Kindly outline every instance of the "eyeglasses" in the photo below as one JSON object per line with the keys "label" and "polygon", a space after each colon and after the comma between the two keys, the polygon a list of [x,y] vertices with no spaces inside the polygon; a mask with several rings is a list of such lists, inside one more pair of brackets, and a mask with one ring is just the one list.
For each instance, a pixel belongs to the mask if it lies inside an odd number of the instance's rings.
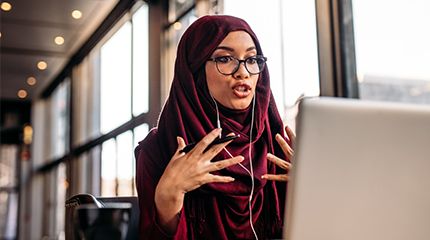
{"label": "eyeglasses", "polygon": [[207,61],[212,61],[216,63],[217,70],[222,74],[225,75],[229,75],[233,74],[239,69],[239,65],[243,62],[246,69],[249,73],[254,75],[258,74],[263,71],[267,60],[267,57],[262,56],[260,55],[256,55],[243,60],[238,59],[237,57],[231,56],[223,56],[210,59],[207,59]]}

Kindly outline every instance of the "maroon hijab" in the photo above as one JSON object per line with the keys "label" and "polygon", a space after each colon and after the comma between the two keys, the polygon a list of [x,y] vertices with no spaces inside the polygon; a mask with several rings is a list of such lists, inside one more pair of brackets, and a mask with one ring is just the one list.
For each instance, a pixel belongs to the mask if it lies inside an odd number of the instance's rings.
{"label": "maroon hijab", "polygon": [[[140,205],[140,239],[150,239],[161,238],[162,234],[155,222],[154,191],[159,179],[177,148],[176,136],[181,136],[186,143],[197,142],[216,127],[216,108],[214,102],[210,96],[206,82],[205,63],[215,49],[231,31],[246,31],[253,39],[259,55],[263,55],[261,48],[256,36],[244,20],[230,16],[215,15],[198,18],[186,31],[182,37],[178,46],[174,77],[170,93],[159,118],[158,124],[139,145],[136,149],[137,164],[136,175],[136,183]],[[220,110],[220,119],[223,135],[233,132],[241,136],[226,147],[233,156],[242,155],[246,159],[241,163],[250,170],[249,148],[251,139],[255,187],[252,203],[253,224],[260,239],[281,237],[286,185],[261,179],[262,175],[268,173],[285,173],[267,160],[266,155],[269,152],[285,159],[284,154],[274,139],[276,133],[283,135],[283,125],[275,104],[270,88],[269,74],[267,67],[259,76],[256,91],[253,130],[253,136],[249,136],[251,121],[252,106],[244,110],[236,111],[225,108],[218,103]],[[186,194],[177,234],[174,239],[239,239],[254,238],[249,223],[248,201],[251,188],[251,178],[247,172],[237,164],[212,174],[231,176],[237,180],[231,183],[210,183]],[[213,161],[230,158],[226,152],[222,151]]]}

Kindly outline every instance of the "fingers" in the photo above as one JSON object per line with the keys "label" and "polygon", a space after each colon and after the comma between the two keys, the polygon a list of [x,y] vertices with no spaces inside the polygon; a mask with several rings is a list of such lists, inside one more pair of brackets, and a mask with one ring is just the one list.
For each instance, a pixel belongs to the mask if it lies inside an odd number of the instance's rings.
{"label": "fingers", "polygon": [[[214,142],[212,140],[209,145],[210,146],[207,146],[203,152],[204,159],[203,157],[202,160],[210,160],[214,157],[221,151],[230,143],[234,140],[230,140],[222,143],[211,144]],[[196,148],[197,153],[201,154],[200,149],[199,147],[197,150]],[[232,136],[236,135],[233,133],[231,133],[226,136]],[[205,145],[201,145],[204,146],[206,146],[206,142]],[[205,136],[204,140],[206,138]]]}
{"label": "fingers", "polygon": [[290,127],[289,126],[285,126],[285,131],[287,135],[288,139],[290,139],[291,143],[295,142],[295,139],[296,137],[294,133]]}
{"label": "fingers", "polygon": [[[206,148],[212,143],[214,139],[218,137],[222,130],[220,129],[222,128],[217,128],[213,130],[208,134],[201,140],[197,144],[190,152],[196,152],[200,154],[203,153]],[[219,144],[219,145],[223,145],[224,146],[223,144]]]}
{"label": "fingers", "polygon": [[178,147],[173,157],[172,156],[172,161],[176,160],[177,159],[183,155],[186,153],[180,153],[179,151],[184,148],[186,144],[185,143],[184,139],[183,138],[178,136],[177,139]]}
{"label": "fingers", "polygon": [[185,142],[183,138],[178,136],[177,139],[178,146],[177,151],[177,153],[186,146]]}
{"label": "fingers", "polygon": [[281,168],[285,170],[287,170],[291,169],[292,165],[286,161],[279,158],[270,153],[267,154],[267,159],[271,161]]}
{"label": "fingers", "polygon": [[289,176],[286,174],[275,175],[273,174],[266,174],[261,177],[264,179],[278,181],[287,182],[289,180]]}
{"label": "fingers", "polygon": [[[221,128],[212,131],[203,138],[187,153],[181,153],[181,155],[177,155],[177,159],[182,156],[185,157],[188,169],[192,166],[191,168],[194,175],[188,173],[193,180],[195,184],[191,184],[193,187],[187,187],[188,190],[193,189],[207,183],[214,182],[230,182],[234,181],[234,178],[227,176],[221,176],[209,173],[214,172],[244,161],[244,157],[238,156],[232,158],[214,162],[210,162],[221,150],[233,140],[218,144],[210,145],[221,133]],[[185,142],[181,137],[177,137],[178,146],[178,150],[176,154],[179,154],[179,150],[185,148]],[[226,136],[235,135],[231,133]]]}
{"label": "fingers", "polygon": [[235,181],[236,180],[232,177],[228,176],[224,176],[212,174],[209,172],[214,172],[225,168],[243,161],[245,157],[239,156],[236,157],[216,162],[209,162],[209,163],[206,168],[206,173],[199,186],[203,185],[204,184],[215,182],[226,183]]}
{"label": "fingers", "polygon": [[290,159],[294,152],[292,148],[290,146],[280,134],[277,134],[275,137],[276,140],[281,147],[281,148],[287,157],[289,159]]}
{"label": "fingers", "polygon": [[209,166],[208,167],[208,171],[211,172],[217,171],[225,168],[236,164],[241,162],[245,159],[244,158],[243,156],[236,156],[236,157],[228,159],[215,162],[211,162]]}
{"label": "fingers", "polygon": [[[280,134],[276,134],[275,138],[278,143],[288,159],[291,159],[294,153],[293,149],[290,146]],[[267,154],[267,159],[271,161],[281,168],[285,170],[290,170],[292,166],[290,163],[278,157],[277,157],[270,153]],[[264,179],[278,181],[287,182],[289,178],[290,177],[286,174],[266,174],[261,177]],[[289,140],[290,140],[291,144],[295,141],[295,135],[291,129],[287,126],[286,125],[285,130],[285,131]]]}
{"label": "fingers", "polygon": [[223,176],[211,174],[209,174],[209,177],[207,179],[207,183],[213,182],[226,183],[232,182],[236,180],[232,177],[228,176]]}

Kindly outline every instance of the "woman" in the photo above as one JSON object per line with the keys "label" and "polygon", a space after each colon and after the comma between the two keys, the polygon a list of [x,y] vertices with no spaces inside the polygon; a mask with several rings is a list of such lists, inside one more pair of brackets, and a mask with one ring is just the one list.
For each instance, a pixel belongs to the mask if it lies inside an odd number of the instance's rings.
{"label": "woman", "polygon": [[[183,35],[178,46],[174,77],[170,93],[159,118],[158,124],[139,145],[136,149],[137,168],[136,180],[140,209],[140,239],[254,239],[281,238],[282,232],[288,163],[281,159],[288,159],[293,151],[285,140],[283,127],[270,88],[269,75],[258,40],[246,22],[236,17],[215,15],[202,17],[192,24]],[[239,137],[226,143],[208,146],[214,139],[227,135],[240,135]],[[189,153],[179,152],[189,143],[198,143]],[[286,128],[288,134],[293,137],[290,130]]]}

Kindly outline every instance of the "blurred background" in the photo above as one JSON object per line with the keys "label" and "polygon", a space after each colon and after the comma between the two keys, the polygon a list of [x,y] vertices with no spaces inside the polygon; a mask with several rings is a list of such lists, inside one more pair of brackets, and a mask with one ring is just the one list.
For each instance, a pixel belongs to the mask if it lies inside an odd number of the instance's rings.
{"label": "blurred background", "polygon": [[38,0],[2,0],[0,33],[1,55],[0,98],[1,102],[0,175],[0,240],[31,239],[65,239],[65,201],[76,194],[87,193],[103,197],[136,196],[134,181],[135,165],[133,151],[137,144],[157,122],[158,115],[169,92],[178,41],[187,27],[199,17],[208,14],[226,14],[241,17],[249,23],[259,38],[270,69],[272,90],[283,121],[294,129],[298,100],[306,96],[330,96],[426,104],[430,104],[430,16],[427,12],[430,2],[425,0],[238,0]]}

